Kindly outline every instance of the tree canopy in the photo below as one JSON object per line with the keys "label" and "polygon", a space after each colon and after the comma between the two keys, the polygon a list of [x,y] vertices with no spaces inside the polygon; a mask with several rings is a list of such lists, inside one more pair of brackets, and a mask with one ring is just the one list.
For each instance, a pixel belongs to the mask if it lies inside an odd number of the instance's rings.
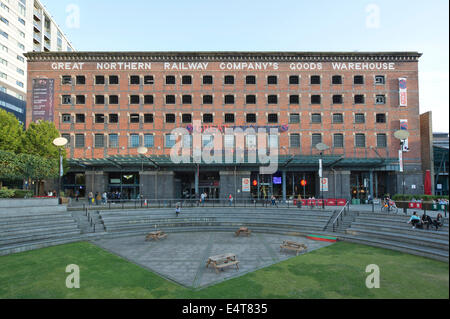
{"label": "tree canopy", "polygon": [[3,109],[0,109],[0,150],[11,151],[15,153],[20,153],[22,150],[23,128],[15,116],[11,113]]}

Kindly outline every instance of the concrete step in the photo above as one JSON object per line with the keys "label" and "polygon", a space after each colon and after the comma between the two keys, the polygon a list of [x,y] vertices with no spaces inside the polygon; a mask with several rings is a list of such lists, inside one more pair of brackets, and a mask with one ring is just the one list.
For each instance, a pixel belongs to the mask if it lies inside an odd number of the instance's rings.
{"label": "concrete step", "polygon": [[399,242],[379,239],[369,237],[359,236],[344,235],[340,235],[339,238],[341,240],[383,248],[402,252],[430,258],[446,262],[448,263],[449,259],[448,250],[433,249],[426,247],[417,246],[412,244],[407,244],[403,242]]}
{"label": "concrete step", "polygon": [[42,227],[52,227],[60,225],[60,226],[71,225],[76,225],[76,224],[75,220],[71,218],[66,218],[68,219],[44,221],[23,222],[23,223],[19,221],[16,223],[4,224],[0,224],[0,233],[10,231],[29,229],[32,229]]}
{"label": "concrete step", "polygon": [[408,227],[400,226],[395,226],[387,224],[368,224],[364,223],[354,222],[351,226],[362,229],[382,231],[390,232],[394,234],[400,233],[401,234],[408,234],[426,238],[433,238],[443,240],[449,240],[449,233],[443,230],[434,231],[430,227],[430,230],[422,229],[412,229],[411,225],[408,225]]}
{"label": "concrete step", "polygon": [[58,232],[60,231],[54,231],[50,233],[46,232],[28,234],[24,234],[21,236],[14,236],[2,238],[0,241],[0,246],[4,246],[6,245],[27,242],[48,239],[61,237],[65,237],[73,235],[77,235],[81,233],[79,229],[76,230],[64,231]]}
{"label": "concrete step", "polygon": [[386,232],[371,230],[364,229],[353,227],[346,230],[346,234],[354,236],[360,236],[373,238],[392,241],[399,242],[410,243],[414,242],[416,246],[421,246],[436,249],[448,250],[449,245],[448,240],[442,240],[431,238],[427,238],[408,235],[397,233]]}

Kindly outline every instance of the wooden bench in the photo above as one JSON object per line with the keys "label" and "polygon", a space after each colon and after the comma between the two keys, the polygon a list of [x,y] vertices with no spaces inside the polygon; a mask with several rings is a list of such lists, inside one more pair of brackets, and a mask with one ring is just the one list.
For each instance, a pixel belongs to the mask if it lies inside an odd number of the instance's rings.
{"label": "wooden bench", "polygon": [[239,262],[234,254],[229,253],[227,254],[220,255],[209,257],[206,265],[207,269],[209,265],[212,265],[216,271],[216,273],[219,273],[219,270],[229,266],[235,265],[236,266],[236,270],[239,270],[239,265],[238,267]]}
{"label": "wooden bench", "polygon": [[299,252],[301,252],[307,250],[307,246],[304,244],[285,240],[280,246],[280,252],[282,249],[295,250],[297,256]]}
{"label": "wooden bench", "polygon": [[240,236],[240,234],[246,234],[244,235],[249,236],[251,234],[251,230],[250,230],[246,227],[242,227],[240,228],[235,232],[235,236]]}
{"label": "wooden bench", "polygon": [[151,232],[146,235],[145,241],[152,239],[157,240],[162,239],[168,237],[166,236],[168,235],[161,231],[154,231],[156,232]]}

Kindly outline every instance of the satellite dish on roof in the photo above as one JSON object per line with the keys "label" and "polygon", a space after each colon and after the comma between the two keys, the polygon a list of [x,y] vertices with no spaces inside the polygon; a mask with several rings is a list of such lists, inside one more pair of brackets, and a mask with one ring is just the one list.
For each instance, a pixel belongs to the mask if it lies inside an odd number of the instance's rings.
{"label": "satellite dish on roof", "polygon": [[319,151],[323,151],[329,148],[329,146],[323,143],[319,143],[317,144],[316,144],[315,148],[319,150]]}
{"label": "satellite dish on roof", "polygon": [[409,136],[410,135],[408,131],[406,130],[396,130],[398,131],[394,132],[394,137],[400,140],[406,140]]}

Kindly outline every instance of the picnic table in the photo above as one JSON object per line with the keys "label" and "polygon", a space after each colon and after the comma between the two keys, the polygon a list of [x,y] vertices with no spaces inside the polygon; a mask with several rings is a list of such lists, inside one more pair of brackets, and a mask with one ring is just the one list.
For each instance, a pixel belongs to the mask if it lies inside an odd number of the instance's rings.
{"label": "picnic table", "polygon": [[146,241],[150,239],[158,240],[161,239],[168,237],[166,236],[168,235],[161,231],[155,231],[147,234],[145,239]]}
{"label": "picnic table", "polygon": [[231,253],[225,253],[227,254],[218,255],[209,257],[206,266],[208,268],[210,264],[216,271],[217,274],[221,268],[222,271],[224,267],[235,265],[237,270],[240,268],[238,266],[239,262],[236,258],[236,255]]}
{"label": "picnic table", "polygon": [[305,244],[292,241],[285,240],[280,246],[280,251],[283,249],[294,250],[296,251],[296,255],[298,255],[298,253],[302,251],[307,250],[307,246]]}
{"label": "picnic table", "polygon": [[241,227],[235,232],[235,236],[240,236],[241,233],[247,235],[248,237],[251,233],[251,230],[250,230],[246,227]]}

